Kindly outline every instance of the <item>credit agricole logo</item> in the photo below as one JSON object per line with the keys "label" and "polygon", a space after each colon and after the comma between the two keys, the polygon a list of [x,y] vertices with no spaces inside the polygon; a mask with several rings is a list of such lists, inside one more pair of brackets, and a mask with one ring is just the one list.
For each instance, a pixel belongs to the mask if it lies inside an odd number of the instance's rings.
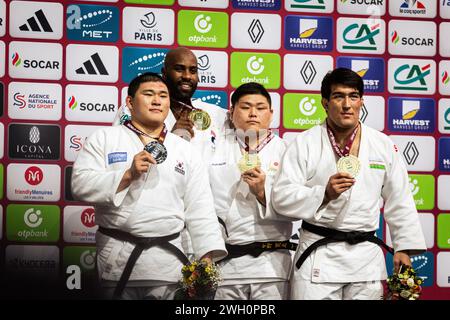
{"label": "credit agricole logo", "polygon": [[180,10],[178,14],[178,41],[180,45],[187,46],[205,47],[224,48],[228,47],[228,40],[229,36],[228,31],[229,20],[227,14],[221,12]]}
{"label": "credit agricole logo", "polygon": [[280,78],[281,60],[279,54],[263,53],[239,52],[233,52],[231,55],[231,85],[235,88],[244,83],[253,82],[260,83],[268,89],[278,89],[280,86]]}

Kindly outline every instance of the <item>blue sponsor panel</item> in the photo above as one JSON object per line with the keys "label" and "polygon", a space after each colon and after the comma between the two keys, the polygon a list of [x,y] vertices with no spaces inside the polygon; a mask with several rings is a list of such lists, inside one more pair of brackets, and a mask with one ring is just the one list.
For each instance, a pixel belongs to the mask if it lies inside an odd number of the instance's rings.
{"label": "blue sponsor panel", "polygon": [[[432,252],[427,251],[425,253],[413,256],[411,258],[412,267],[413,267],[419,277],[421,277],[424,281],[422,285],[424,287],[432,286],[434,283],[434,256]],[[391,276],[393,273],[393,258],[392,254],[388,253],[386,255],[386,265],[388,276]]]}
{"label": "blue sponsor panel", "polygon": [[450,172],[450,137],[442,137],[439,139],[438,146],[439,167],[440,172],[441,171],[445,171]]}
{"label": "blue sponsor panel", "polygon": [[285,48],[289,50],[312,51],[330,52],[333,48],[333,22],[332,18],[323,17],[288,15],[285,19]]}
{"label": "blue sponsor panel", "polygon": [[224,91],[200,90],[196,90],[193,96],[194,99],[198,99],[206,103],[214,104],[226,110],[228,109],[228,96],[226,92]]}
{"label": "blue sponsor panel", "polygon": [[232,0],[232,2],[233,8],[240,9],[244,9],[269,10],[279,10],[281,7],[281,0]]}
{"label": "blue sponsor panel", "polygon": [[385,75],[385,64],[384,59],[380,58],[372,58],[366,57],[362,58],[352,57],[337,57],[337,67],[342,67],[350,69],[354,71],[359,74],[362,78],[364,83],[364,92],[383,92],[385,87],[384,83]]}
{"label": "blue sponsor panel", "polygon": [[392,97],[388,99],[388,126],[390,131],[421,133],[433,133],[435,129],[435,103],[434,99],[426,98],[414,98]]}
{"label": "blue sponsor panel", "polygon": [[95,41],[108,42],[116,42],[119,38],[119,12],[118,7],[94,5],[75,4],[67,6],[66,15],[66,22],[67,38],[73,40]]}
{"label": "blue sponsor panel", "polygon": [[146,72],[153,72],[161,74],[161,69],[168,49],[156,48],[127,47],[126,47],[122,50],[122,78],[124,82],[128,83],[135,77]]}

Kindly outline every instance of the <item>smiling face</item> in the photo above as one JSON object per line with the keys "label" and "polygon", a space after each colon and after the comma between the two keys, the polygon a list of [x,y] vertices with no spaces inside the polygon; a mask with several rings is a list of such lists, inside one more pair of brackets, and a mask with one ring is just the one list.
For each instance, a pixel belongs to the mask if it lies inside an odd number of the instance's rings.
{"label": "smiling face", "polygon": [[266,97],[260,94],[249,94],[241,96],[230,111],[232,121],[236,129],[240,129],[244,131],[251,130],[258,132],[263,129],[268,129],[272,120],[273,111]]}
{"label": "smiling face", "polygon": [[322,103],[328,115],[327,120],[328,124],[333,128],[339,131],[344,131],[352,129],[358,125],[360,113],[363,104],[363,100],[357,89],[338,84],[331,85],[331,91],[329,99],[323,98]]}
{"label": "smiling face", "polygon": [[129,107],[133,121],[146,128],[156,128],[162,125],[168,114],[170,106],[169,92],[167,86],[162,82],[155,82],[144,82],[140,84],[134,96],[127,96],[126,101],[128,107]]}

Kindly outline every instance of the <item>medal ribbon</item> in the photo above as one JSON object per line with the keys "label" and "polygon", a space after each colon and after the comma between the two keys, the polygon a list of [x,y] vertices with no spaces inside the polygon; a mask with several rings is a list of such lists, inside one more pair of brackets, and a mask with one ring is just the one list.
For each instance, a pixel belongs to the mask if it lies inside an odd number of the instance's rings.
{"label": "medal ribbon", "polygon": [[340,149],[337,143],[334,135],[327,122],[327,132],[331,143],[335,153],[340,157],[344,157],[349,155],[350,154],[350,150],[355,139],[359,127],[359,123],[356,127],[347,141],[343,149]]}
{"label": "medal ribbon", "polygon": [[183,106],[185,108],[189,109],[191,111],[195,110],[199,110],[201,111],[203,110],[194,107],[183,102],[175,100],[172,100],[179,104]]}
{"label": "medal ribbon", "polygon": [[[149,137],[153,139],[155,139],[155,138],[147,134],[134,126],[131,121],[128,120],[123,123],[123,125],[124,125],[129,129],[138,135],[141,135]],[[160,143],[163,144],[168,131],[164,123],[163,128],[159,136],[156,140]]]}
{"label": "medal ribbon", "polygon": [[273,138],[274,136],[273,132],[269,129],[268,132],[269,132],[267,136],[259,143],[255,149],[251,150],[250,151],[250,147],[246,142],[242,141],[236,134],[236,139],[241,148],[242,148],[248,153],[257,153],[263,149]]}

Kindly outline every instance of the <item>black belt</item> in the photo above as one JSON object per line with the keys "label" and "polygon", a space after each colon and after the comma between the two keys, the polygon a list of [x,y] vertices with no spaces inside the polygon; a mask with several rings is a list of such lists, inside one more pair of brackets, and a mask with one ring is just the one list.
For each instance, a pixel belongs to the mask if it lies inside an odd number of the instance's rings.
{"label": "black belt", "polygon": [[98,231],[108,236],[118,240],[136,244],[127,262],[123,272],[115,289],[113,296],[116,299],[120,297],[128,281],[135,264],[143,251],[153,246],[159,246],[171,252],[184,264],[190,263],[188,259],[182,251],[174,245],[169,242],[179,237],[180,233],[177,233],[161,237],[138,237],[117,229],[110,229],[99,226]]}
{"label": "black belt", "polygon": [[285,249],[291,250],[295,251],[297,247],[297,243],[293,243],[288,240],[284,241],[278,241],[258,242],[254,242],[249,244],[243,245],[236,245],[226,244],[226,248],[229,254],[224,258],[224,260],[233,258],[237,258],[249,254],[254,257],[258,257],[262,252],[267,251],[271,251]]}
{"label": "black belt", "polygon": [[394,253],[394,249],[388,246],[380,239],[375,236],[375,231],[363,232],[356,231],[346,232],[336,230],[314,225],[303,221],[301,227],[303,229],[316,234],[325,237],[319,240],[318,240],[308,247],[300,256],[296,263],[297,270],[299,269],[308,256],[316,249],[321,246],[331,243],[338,242],[346,242],[353,245],[366,241],[374,243],[382,247],[392,254]]}

